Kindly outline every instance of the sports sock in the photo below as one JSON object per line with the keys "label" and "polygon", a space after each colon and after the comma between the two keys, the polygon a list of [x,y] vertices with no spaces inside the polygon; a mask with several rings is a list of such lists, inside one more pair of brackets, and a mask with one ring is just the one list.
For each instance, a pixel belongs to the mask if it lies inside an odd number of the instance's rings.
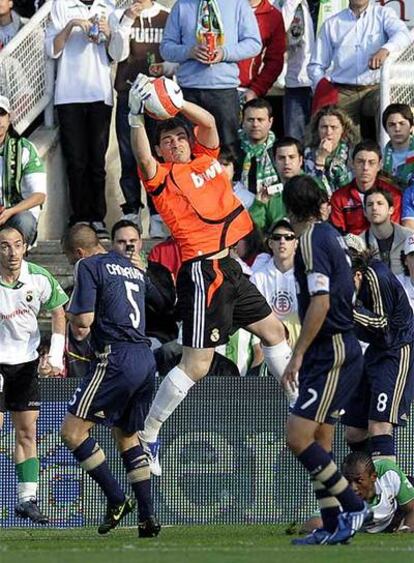
{"label": "sports sock", "polygon": [[316,499],[317,499],[323,524],[323,528],[329,532],[334,532],[338,523],[338,516],[341,510],[339,501],[333,496],[331,494],[321,482],[313,478],[311,479]]}
{"label": "sports sock", "polygon": [[137,445],[125,451],[121,454],[122,460],[126,470],[128,480],[134,492],[138,505],[138,509],[140,521],[143,521],[153,514],[153,505],[151,491],[150,471],[148,457],[141,446]]}
{"label": "sports sock", "polygon": [[312,478],[322,483],[331,495],[337,499],[345,511],[358,511],[363,509],[364,503],[351,488],[348,482],[342,475],[329,453],[324,450],[318,443],[314,442],[298,456],[298,459],[309,472]]}
{"label": "sports sock", "polygon": [[[286,340],[284,340],[277,345],[267,346],[262,345],[262,348],[265,362],[271,374],[274,375],[279,382],[290,359],[291,355],[291,349]],[[297,391],[294,392],[290,390],[288,391],[284,390],[288,400],[289,406],[293,406],[296,401],[298,395]]]}
{"label": "sports sock", "polygon": [[112,474],[106,461],[105,454],[93,437],[89,437],[72,452],[73,454],[82,467],[101,488],[107,498],[110,505],[117,505],[122,503],[125,499],[125,495],[117,481]]}
{"label": "sports sock", "polygon": [[371,436],[370,441],[371,443],[370,448],[370,452],[373,459],[388,459],[395,462],[396,461],[395,446],[393,436],[386,434],[381,435]]}
{"label": "sports sock", "polygon": [[147,442],[155,442],[162,425],[185,398],[189,390],[195,383],[182,369],[176,366],[166,375],[157,392],[145,422],[145,427],[144,431],[139,433],[143,440]]}
{"label": "sports sock", "polygon": [[15,465],[18,481],[18,502],[25,502],[33,498],[37,499],[37,493],[39,470],[40,465],[37,457],[33,457]]}
{"label": "sports sock", "polygon": [[353,452],[361,452],[370,453],[371,449],[370,439],[366,437],[366,439],[356,442],[348,442],[348,445],[352,453]]}

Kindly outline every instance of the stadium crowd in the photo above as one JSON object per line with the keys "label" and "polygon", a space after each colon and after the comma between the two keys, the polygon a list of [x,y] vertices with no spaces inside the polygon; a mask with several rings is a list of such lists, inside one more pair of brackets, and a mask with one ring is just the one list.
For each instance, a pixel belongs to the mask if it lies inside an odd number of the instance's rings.
{"label": "stadium crowd", "polygon": [[[61,247],[75,268],[73,292],[66,310],[68,324],[64,343],[61,314],[68,298],[54,278],[24,255],[35,242],[40,207],[46,200],[46,174],[34,144],[14,131],[8,96],[0,95],[0,319],[0,339],[8,344],[0,348],[0,411],[10,410],[16,430],[16,468],[19,479],[17,514],[43,524],[48,521],[37,504],[38,463],[35,436],[40,402],[36,375],[83,377],[62,425],[62,438],[84,470],[100,485],[108,500],[108,509],[98,533],[108,533],[135,505],[110,473],[103,451],[89,432],[103,418],[115,428],[115,440],[138,504],[140,538],[159,534],[150,491],[150,474],[160,475],[158,435],[162,426],[196,383],[208,375],[230,374],[245,376],[273,374],[282,385],[291,411],[287,425],[287,444],[309,473],[322,517],[297,544],[342,543],[361,528],[371,532],[402,526],[414,532],[414,489],[398,466],[394,443],[396,427],[406,425],[414,393],[414,115],[409,104],[392,103],[379,115],[380,70],[386,58],[414,42],[411,33],[393,10],[368,0],[349,0],[349,7],[326,20],[316,35],[317,1],[294,0],[177,0],[170,11],[154,0],[137,0],[119,9],[109,0],[53,0],[45,41],[46,54],[57,61],[55,100],[72,210]],[[116,95],[116,135],[121,163],[120,187],[125,201],[110,235],[106,225],[105,163],[115,91]],[[355,457],[347,458],[341,471],[332,459],[333,427],[345,410],[346,440]],[[0,46],[17,34],[21,23],[11,1],[0,0]],[[40,337],[37,319],[41,306],[52,312],[52,339],[38,360]],[[158,239],[147,257],[142,254],[142,216],[144,189],[150,216],[149,236]],[[157,97],[168,105],[171,119],[161,121],[144,110],[146,102]],[[151,78],[172,76],[179,88],[159,96]],[[283,110],[267,96],[274,83],[284,78]],[[383,489],[397,500],[386,505],[375,500]],[[383,151],[377,141],[382,126],[390,138]],[[155,372],[164,377],[152,401]],[[27,351],[19,355],[11,350],[18,340]],[[393,517],[398,507],[403,512],[397,526]],[[29,383],[22,392],[17,382],[24,377]],[[111,74],[114,61],[117,65],[113,88]]]}

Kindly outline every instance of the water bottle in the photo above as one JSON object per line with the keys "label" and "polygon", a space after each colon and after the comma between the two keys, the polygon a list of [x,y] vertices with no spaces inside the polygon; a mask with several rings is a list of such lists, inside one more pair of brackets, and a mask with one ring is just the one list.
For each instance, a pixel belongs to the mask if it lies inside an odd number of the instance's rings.
{"label": "water bottle", "polygon": [[103,32],[99,30],[99,15],[95,13],[94,19],[93,17],[92,25],[89,31],[88,35],[92,40],[97,42],[98,44],[106,41],[106,37],[104,33]]}

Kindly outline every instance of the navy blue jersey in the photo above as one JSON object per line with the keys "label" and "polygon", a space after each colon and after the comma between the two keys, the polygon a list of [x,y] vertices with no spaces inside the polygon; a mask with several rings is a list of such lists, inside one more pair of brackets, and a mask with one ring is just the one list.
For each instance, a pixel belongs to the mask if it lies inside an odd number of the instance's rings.
{"label": "navy blue jersey", "polygon": [[98,350],[102,350],[106,344],[118,342],[149,342],[145,335],[145,295],[147,291],[154,293],[154,288],[144,272],[134,267],[128,259],[111,250],[109,253],[96,255],[79,261],[75,267],[74,278],[74,290],[67,310],[74,315],[91,312],[95,314],[94,322],[91,328],[94,346]]}
{"label": "navy blue jersey", "polygon": [[388,267],[382,261],[374,260],[364,275],[356,304],[354,315],[357,336],[361,340],[368,342],[374,347],[384,349],[398,348],[412,343],[414,339],[414,316],[404,288]]}
{"label": "navy blue jersey", "polygon": [[324,322],[317,336],[329,336],[335,334],[348,332],[353,329],[353,306],[354,284],[350,264],[350,260],[345,251],[345,243],[336,229],[326,222],[313,223],[300,237],[298,249],[295,256],[295,276],[297,284],[297,291],[299,314],[302,323],[309,307],[311,296],[329,294],[330,300],[330,307]]}

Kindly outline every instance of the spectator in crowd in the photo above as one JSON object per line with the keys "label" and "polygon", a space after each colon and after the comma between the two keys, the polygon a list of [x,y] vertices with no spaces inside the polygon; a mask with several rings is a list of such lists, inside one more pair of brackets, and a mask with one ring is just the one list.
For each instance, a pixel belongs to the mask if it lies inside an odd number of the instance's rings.
{"label": "spectator in crowd", "polygon": [[240,74],[240,87],[244,89],[243,97],[243,101],[247,102],[257,97],[264,97],[282,72],[284,64],[284,55],[286,47],[286,37],[283,19],[280,13],[275,7],[270,4],[269,0],[249,0],[249,3],[254,12],[259,28],[262,45],[262,51],[255,57],[243,60],[238,63]]}
{"label": "spectator in crowd", "polygon": [[414,378],[414,319],[413,312],[404,289],[396,277],[383,262],[373,259],[370,251],[361,251],[353,238],[347,236],[346,240],[350,249],[356,294],[354,309],[355,328],[358,339],[369,344],[364,353],[364,367],[363,376],[349,401],[342,420],[346,427],[346,440],[353,451],[366,449],[367,440],[372,457],[396,461],[394,429],[406,425],[410,411]]}
{"label": "spectator in crowd", "polygon": [[401,260],[401,254],[403,250],[406,238],[413,233],[408,229],[396,223],[392,222],[391,218],[394,210],[393,203],[393,197],[390,192],[382,188],[376,187],[365,192],[364,204],[365,214],[370,226],[360,236],[367,248],[373,251],[376,256],[388,266],[395,275],[403,274],[403,266]]}
{"label": "spectator in crowd", "polygon": [[284,131],[285,135],[293,137],[304,143],[305,130],[310,118],[312,97],[311,82],[307,69],[315,41],[314,34],[314,27],[307,0],[279,0],[275,3],[279,5],[282,13],[287,34],[287,64],[285,80],[285,90],[283,102]]}
{"label": "spectator in crowd", "polygon": [[371,0],[349,0],[349,7],[330,17],[323,24],[317,38],[308,69],[317,98],[323,90],[332,89],[332,99],[337,98],[337,103],[351,118],[359,128],[362,117],[371,117],[378,120],[380,69],[388,56],[410,45],[411,37],[407,27],[399,18],[393,8],[381,6]]}
{"label": "spectator in crowd", "polygon": [[[155,0],[137,0],[127,8],[111,13],[109,20],[111,35],[108,51],[113,60],[118,62],[114,86],[117,93],[116,120],[116,130],[121,163],[121,172],[120,185],[125,201],[122,207],[124,219],[135,221],[141,229],[140,211],[143,206],[141,195],[141,184],[138,177],[135,159],[130,144],[130,128],[128,122],[128,95],[130,87],[138,73],[149,74],[151,66],[161,62],[159,48],[169,11]],[[156,213],[149,197],[148,204],[151,213],[150,222],[150,236],[159,236],[158,223],[152,216]],[[156,121],[146,114],[145,118],[151,144],[153,147]]]}
{"label": "spectator in crowd", "polygon": [[384,150],[383,165],[384,172],[393,176],[397,181],[403,190],[414,184],[414,138],[413,131],[414,117],[410,106],[406,104],[395,103],[390,105],[383,111],[382,121],[382,125],[390,137],[390,141],[386,145]]}
{"label": "spectator in crowd", "polygon": [[238,159],[235,150],[231,147],[224,147],[221,148],[218,159],[222,167],[226,173],[231,183],[232,183],[234,192],[243,204],[246,209],[249,209],[255,201],[255,195],[245,186],[241,180],[234,180],[235,173],[238,166]]}
{"label": "spectator in crowd", "polygon": [[175,283],[182,262],[179,248],[176,242],[172,237],[168,237],[167,239],[154,245],[151,249],[148,255],[148,261],[155,262],[160,264],[167,268],[173,277]]}
{"label": "spectator in crowd", "polygon": [[21,17],[26,18],[31,18],[40,7],[44,4],[46,0],[13,0],[13,6],[16,11]]}
{"label": "spectator in crowd", "polygon": [[[191,138],[186,124],[178,117],[160,123],[156,148],[158,156],[163,160],[162,165],[152,156],[142,114],[144,108],[143,99],[153,93],[153,86],[147,77],[139,76],[131,89],[129,122],[132,128],[131,137],[133,149],[146,190],[154,196],[155,205],[179,245],[183,262],[177,278],[177,310],[183,322],[183,354],[179,365],[166,376],[160,386],[146,421],[146,427],[141,437],[151,447],[154,458],[158,449],[156,442],[161,425],[179,405],[193,385],[208,373],[216,346],[226,342],[234,324],[243,327],[261,339],[265,358],[271,373],[277,377],[286,362],[289,351],[283,328],[258,290],[244,277],[238,264],[229,257],[229,249],[252,230],[252,224],[248,213],[234,194],[229,178],[217,162],[219,138],[214,116],[199,106],[184,99],[180,114],[195,126],[195,139]],[[182,172],[179,179],[171,174],[177,165]],[[294,401],[294,391],[288,398]],[[201,181],[204,189],[198,189]]]}
{"label": "spectator in crowd", "polygon": [[379,173],[381,168],[381,151],[379,146],[375,141],[367,140],[357,144],[352,153],[352,160],[355,176],[351,183],[337,190],[331,198],[331,205],[332,209],[330,218],[333,225],[343,233],[359,234],[369,228],[369,224],[364,212],[363,202],[365,193],[372,188],[382,188],[390,193],[393,198],[393,212],[391,218],[394,223],[400,223],[401,209],[401,191],[387,178],[382,177]]}
{"label": "spectator in crowd", "polygon": [[17,516],[39,524],[48,524],[48,518],[40,510],[37,504],[37,493],[40,463],[37,452],[36,431],[40,405],[40,393],[38,381],[38,374],[40,334],[38,323],[38,317],[41,307],[51,313],[52,327],[51,346],[47,357],[42,365],[41,374],[45,376],[54,376],[62,372],[65,335],[65,315],[63,307],[68,299],[61,287],[49,272],[37,265],[23,260],[27,248],[23,234],[15,227],[1,226],[0,231],[0,364],[0,430],[3,424],[4,410],[10,411],[15,433],[15,443],[14,460],[16,467],[18,486],[18,503],[15,510]]}
{"label": "spectator in crowd", "polygon": [[336,106],[326,106],[317,111],[312,117],[304,155],[304,171],[321,181],[330,195],[338,189],[350,183],[353,177],[350,164],[352,150],[356,142],[357,138],[354,124],[345,112]]}
{"label": "spectator in crowd", "polygon": [[[74,277],[74,287],[67,313],[70,324],[77,328],[90,329],[96,356],[69,404],[61,429],[62,439],[80,465],[99,486],[107,498],[107,512],[98,528],[98,534],[106,534],[118,525],[125,516],[135,509],[135,501],[126,494],[111,471],[103,451],[90,433],[95,424],[105,424],[111,427],[128,479],[137,501],[139,514],[138,537],[153,537],[158,535],[161,528],[154,514],[148,457],[143,450],[136,431],[143,427],[154,389],[156,365],[145,332],[145,318],[144,301],[146,292],[151,290],[144,272],[131,264],[131,260],[123,255],[129,251],[125,240],[118,240],[110,252],[98,252],[78,262]],[[79,231],[76,226],[68,235],[68,247],[73,247],[70,238],[72,232],[79,238]],[[85,248],[81,241],[74,246]],[[95,249],[99,249],[95,240]],[[125,233],[127,239],[131,234]]]}
{"label": "spectator in crowd", "polygon": [[309,473],[319,505],[324,528],[315,530],[306,537],[293,540],[295,545],[313,545],[325,543],[340,543],[351,538],[369,514],[365,503],[359,499],[342,475],[332,458],[332,443],[334,435],[334,425],[360,380],[363,364],[361,347],[353,331],[353,308],[354,286],[348,258],[343,247],[341,238],[332,226],[322,220],[321,207],[325,201],[323,192],[312,177],[304,175],[290,179],[284,189],[283,198],[299,243],[295,258],[295,277],[298,285],[297,298],[302,329],[282,379],[283,384],[290,388],[299,380],[299,395],[289,415],[286,432],[288,445],[298,460]]}
{"label": "spectator in crowd", "polygon": [[[367,502],[372,512],[372,518],[363,526],[362,530],[369,533],[392,532],[414,532],[414,489],[411,481],[396,463],[386,459],[373,459],[368,453],[359,451],[348,454],[342,463],[342,471],[344,476],[354,488],[359,496]],[[321,526],[321,519],[313,517],[304,524],[303,531],[309,532]]]}
{"label": "spectator in crowd", "polygon": [[182,88],[186,100],[196,103],[210,112],[215,117],[221,144],[230,145],[237,143],[237,132],[239,125],[239,101],[237,89],[239,82],[239,71],[237,62],[259,55],[261,48],[260,34],[255,16],[246,0],[177,0],[172,9],[168,19],[161,45],[161,54],[164,60],[180,63],[177,73],[178,82]]}
{"label": "spectator in crowd", "polygon": [[399,280],[403,286],[407,294],[410,303],[413,310],[414,310],[414,236],[411,234],[407,236],[405,241],[404,248],[401,258],[403,266],[403,272],[397,276]]}
{"label": "spectator in crowd", "polygon": [[26,244],[31,245],[36,240],[37,224],[41,207],[46,198],[46,175],[44,166],[33,143],[23,137],[18,136],[11,123],[11,110],[9,101],[5,96],[0,96],[0,161],[2,172],[0,179],[0,226],[5,225],[16,228],[23,233]]}
{"label": "spectator in crowd", "polygon": [[283,322],[289,335],[289,342],[292,347],[299,336],[300,328],[296,291],[296,284],[294,276],[294,257],[297,245],[297,240],[293,229],[288,220],[283,219],[276,222],[270,230],[267,239],[267,243],[272,253],[272,259],[267,261],[261,269],[255,271],[250,279],[264,296],[277,317]]}
{"label": "spectator in crowd", "polygon": [[13,7],[13,1],[9,0],[0,0],[0,50],[16,35],[19,30],[23,25],[23,21],[18,13],[12,9]]}
{"label": "spectator in crowd", "polygon": [[269,252],[264,243],[264,239],[261,231],[256,227],[254,227],[251,232],[237,242],[231,250],[231,255],[240,265],[244,274],[249,277],[256,271],[262,268],[267,263],[270,258]]}
{"label": "spectator in crowd", "polygon": [[55,102],[59,119],[62,151],[65,157],[72,213],[69,223],[85,222],[91,224],[101,239],[110,239],[104,221],[106,213],[105,188],[105,155],[107,150],[113,98],[110,70],[110,63],[106,48],[110,34],[107,18],[114,8],[112,0],[100,0],[92,4],[86,0],[75,0],[71,3],[64,0],[55,0],[51,6],[50,22],[46,36],[46,51],[49,57],[58,60],[55,90]]}

